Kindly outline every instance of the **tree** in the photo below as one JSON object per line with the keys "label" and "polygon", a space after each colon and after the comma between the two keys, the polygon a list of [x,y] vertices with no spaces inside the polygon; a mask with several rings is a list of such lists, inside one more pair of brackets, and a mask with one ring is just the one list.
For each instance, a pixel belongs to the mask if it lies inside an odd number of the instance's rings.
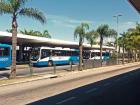
{"label": "tree", "polygon": [[6,31],[10,33],[12,33],[12,29],[7,29]]}
{"label": "tree", "polygon": [[[137,61],[138,57],[138,54],[139,56],[140,55],[140,25],[139,23],[136,23],[136,27],[134,28],[129,28],[127,32],[123,32],[125,33],[121,34],[122,36],[118,38],[118,42],[119,46],[121,46],[123,49],[123,57],[122,57],[124,61],[124,49],[127,51],[128,55],[128,62],[133,61]],[[139,57],[139,61],[140,60],[140,56]],[[139,51],[139,55],[138,52]]]}
{"label": "tree", "polygon": [[131,60],[133,53],[133,49],[132,40],[134,39],[130,38],[130,34],[131,33],[127,32],[128,33],[126,37],[125,38],[125,49],[127,50],[128,54],[128,61],[129,63],[132,59]]}
{"label": "tree", "polygon": [[88,31],[86,38],[89,43],[90,43],[90,44],[92,48],[92,45],[97,43],[96,40],[97,39],[99,34],[95,31],[93,30],[89,32]]}
{"label": "tree", "polygon": [[80,70],[84,69],[82,67],[83,56],[82,58],[83,53],[82,55],[83,49],[83,44],[85,37],[86,39],[87,33],[86,31],[89,29],[89,25],[86,23],[82,23],[77,27],[76,28],[74,32],[74,38],[80,37],[79,38],[79,48],[80,52],[79,59],[79,70]]}
{"label": "tree", "polygon": [[49,30],[44,30],[42,34],[42,37],[51,38],[51,36],[48,31]]}
{"label": "tree", "polygon": [[102,53],[103,47],[102,49],[103,45],[103,41],[105,37],[114,37],[118,34],[117,33],[114,29],[110,29],[108,25],[106,24],[102,25],[101,25],[97,28],[96,32],[98,32],[100,39],[100,55],[101,67],[102,65]]}
{"label": "tree", "polygon": [[[120,35],[122,36],[118,38],[118,44],[120,48],[121,46],[123,51],[122,56],[122,62],[124,65],[125,52],[126,46],[127,44],[127,40],[128,32],[124,32]],[[119,53],[120,53],[120,52],[119,51]]]}
{"label": "tree", "polygon": [[16,53],[17,37],[17,30],[18,26],[17,22],[17,18],[20,14],[20,16],[25,16],[33,18],[39,21],[43,24],[46,22],[46,18],[45,18],[44,14],[37,9],[33,8],[27,8],[26,9],[25,4],[28,0],[3,0],[1,1],[0,2],[0,13],[1,15],[6,14],[11,14],[12,16],[12,64],[10,78],[15,78],[16,76]]}
{"label": "tree", "polygon": [[24,29],[23,32],[21,29],[20,32],[22,34],[28,35],[35,36],[35,32],[32,30],[28,30]]}
{"label": "tree", "polygon": [[42,37],[51,38],[51,36],[48,31],[49,30],[44,30],[43,32],[31,30],[27,30],[25,28],[23,32],[21,29],[20,33],[33,36],[37,36]]}
{"label": "tree", "polygon": [[[139,40],[140,36],[140,25],[137,21],[136,26],[137,27],[128,29],[129,37],[128,37],[130,41],[128,43],[130,44],[128,44],[131,51],[132,55],[134,55],[132,58],[136,61],[137,61],[138,49],[139,51],[139,56],[140,54],[140,46],[139,48],[140,42],[140,38]],[[140,59],[140,58],[139,57],[139,59]],[[132,61],[133,61],[133,60],[132,59]]]}

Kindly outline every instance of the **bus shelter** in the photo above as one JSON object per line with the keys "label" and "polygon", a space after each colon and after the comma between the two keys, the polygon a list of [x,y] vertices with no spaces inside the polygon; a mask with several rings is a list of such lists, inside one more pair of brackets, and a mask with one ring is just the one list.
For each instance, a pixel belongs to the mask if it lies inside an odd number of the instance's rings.
{"label": "bus shelter", "polygon": [[[65,48],[78,49],[79,47],[79,46],[78,42],[64,41],[65,40],[52,39],[41,37],[27,35],[19,34],[17,36],[17,59],[20,61],[25,61],[29,59],[29,49],[33,47],[39,47],[43,46],[52,47],[60,47]],[[0,43],[9,44],[11,45],[12,43],[12,34],[7,32],[0,32]],[[93,45],[92,48],[90,44],[83,44],[83,49],[87,50],[98,49],[101,47],[98,45]],[[114,47],[104,46],[103,45],[103,50],[108,51],[106,50],[111,51],[115,49]]]}

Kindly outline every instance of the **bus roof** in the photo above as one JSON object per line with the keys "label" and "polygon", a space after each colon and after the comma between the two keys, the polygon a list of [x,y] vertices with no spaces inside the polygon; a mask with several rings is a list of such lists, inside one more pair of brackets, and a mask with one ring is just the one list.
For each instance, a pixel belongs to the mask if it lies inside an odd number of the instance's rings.
{"label": "bus roof", "polygon": [[78,49],[74,49],[66,48],[58,47],[54,48],[48,47],[39,47],[42,49],[47,49],[54,50],[58,50],[71,51],[80,51]]}
{"label": "bus roof", "polygon": [[[92,52],[100,52],[100,50],[89,50]],[[101,52],[105,52],[107,51],[103,51]]]}
{"label": "bus roof", "polygon": [[5,44],[1,44],[0,42],[0,47],[11,47],[11,45]]}

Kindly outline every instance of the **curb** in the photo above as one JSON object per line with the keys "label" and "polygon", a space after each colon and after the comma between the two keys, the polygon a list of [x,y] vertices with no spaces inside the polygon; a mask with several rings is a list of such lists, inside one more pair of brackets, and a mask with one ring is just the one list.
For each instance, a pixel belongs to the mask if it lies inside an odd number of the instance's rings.
{"label": "curb", "polygon": [[0,85],[0,87],[12,85],[24,83],[34,81],[42,80],[52,78],[57,78],[59,76],[57,75],[50,75],[52,76],[43,77],[39,77],[37,78],[24,81],[20,81],[7,84],[4,84]]}

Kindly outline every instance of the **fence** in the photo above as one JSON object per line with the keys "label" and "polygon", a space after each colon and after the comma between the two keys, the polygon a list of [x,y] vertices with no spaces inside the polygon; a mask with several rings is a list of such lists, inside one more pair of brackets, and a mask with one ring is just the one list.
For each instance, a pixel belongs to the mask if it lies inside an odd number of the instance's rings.
{"label": "fence", "polygon": [[[55,64],[51,67],[32,67],[32,65],[30,65],[28,71],[29,69],[29,74],[32,74],[30,75],[35,74],[56,74],[64,72],[63,73],[65,72],[78,71],[79,66],[78,64],[76,65],[71,65],[73,64],[69,65],[63,65],[65,66],[61,65],[55,65]],[[116,59],[110,59],[105,61],[103,60],[101,65],[101,61],[99,60],[94,60],[86,59],[88,60],[83,60],[83,64],[82,67],[83,65],[83,70],[95,68],[99,67],[104,66],[116,65],[117,63]],[[119,64],[123,63],[122,62],[121,60]]]}
{"label": "fence", "polygon": [[[44,74],[53,74],[64,73],[74,71],[78,71],[79,66],[78,64],[76,65],[54,65],[51,67],[33,67],[31,63],[30,62],[29,66],[25,65],[17,65],[17,76],[23,76],[32,75],[39,74],[37,75]],[[83,60],[83,70],[90,69],[94,68],[101,67],[101,61],[99,60],[91,60],[87,59],[89,60]],[[115,65],[117,64],[116,60],[117,59],[113,58],[105,61],[103,59],[102,64],[102,66],[106,66]],[[2,76],[2,78],[5,74],[8,75],[9,75],[9,71],[8,70],[4,70],[4,73],[1,69],[2,73],[1,71],[0,76]],[[120,58],[118,63],[121,64],[123,63],[122,58],[121,60]],[[125,63],[130,62],[135,62],[133,61],[128,61],[128,59],[125,59]]]}
{"label": "fence", "polygon": [[88,69],[95,68],[103,66],[116,65],[117,63],[116,59],[112,59],[104,61],[103,59],[103,61],[99,60],[91,60],[87,59],[89,60],[84,60],[83,63],[83,69]]}

